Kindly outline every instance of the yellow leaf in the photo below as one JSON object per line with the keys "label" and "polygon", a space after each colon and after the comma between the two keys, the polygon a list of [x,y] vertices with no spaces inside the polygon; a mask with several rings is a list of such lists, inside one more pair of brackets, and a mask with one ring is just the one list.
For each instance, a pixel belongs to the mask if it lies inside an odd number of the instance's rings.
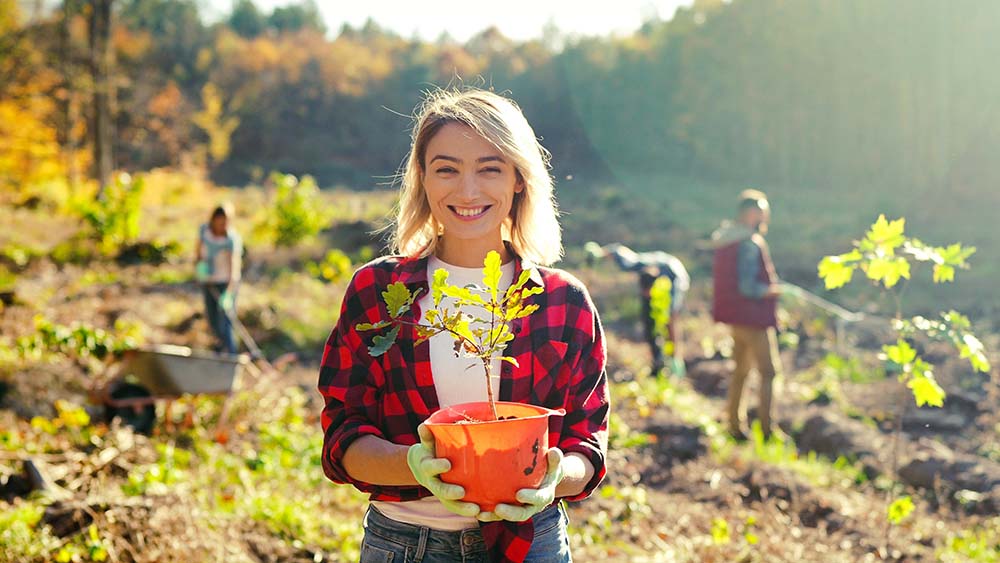
{"label": "yellow leaf", "polygon": [[483,281],[486,288],[490,291],[491,301],[495,302],[497,299],[498,287],[501,276],[501,258],[499,253],[495,251],[490,251],[487,255],[484,261],[484,267],[483,271],[484,275]]}

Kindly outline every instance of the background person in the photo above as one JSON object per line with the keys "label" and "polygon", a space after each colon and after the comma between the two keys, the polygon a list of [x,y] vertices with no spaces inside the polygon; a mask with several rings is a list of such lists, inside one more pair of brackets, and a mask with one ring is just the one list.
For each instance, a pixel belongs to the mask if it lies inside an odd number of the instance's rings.
{"label": "background person", "polygon": [[685,296],[690,286],[690,277],[682,262],[675,256],[663,251],[654,251],[637,253],[623,244],[615,243],[601,246],[594,242],[588,242],[585,247],[591,259],[612,258],[621,270],[638,273],[639,292],[644,335],[651,352],[653,373],[660,373],[664,366],[664,339],[657,329],[652,316],[651,291],[656,280],[663,277],[671,281],[670,315],[667,329],[668,337],[672,344],[671,371],[676,375],[684,375],[686,370],[683,358],[678,325],[676,318],[682,308]]}
{"label": "background person", "polygon": [[713,318],[730,326],[734,343],[733,354],[735,365],[727,396],[727,426],[730,434],[739,439],[745,439],[741,401],[743,388],[750,369],[755,366],[760,376],[759,402],[758,409],[760,422],[765,437],[769,437],[772,430],[772,403],[773,381],[780,364],[776,337],[777,315],[777,302],[781,289],[765,238],[770,220],[770,206],[764,193],[756,190],[745,190],[739,194],[738,214],[735,222],[726,221],[713,233],[711,245],[714,249],[713,272]]}
{"label": "background person", "polygon": [[208,222],[199,227],[199,238],[196,250],[196,279],[202,284],[207,321],[218,341],[215,351],[224,351],[230,354],[236,354],[238,350],[233,327],[227,313],[235,314],[236,297],[241,276],[243,240],[231,225],[231,220],[234,214],[232,204],[226,203],[214,208]]}

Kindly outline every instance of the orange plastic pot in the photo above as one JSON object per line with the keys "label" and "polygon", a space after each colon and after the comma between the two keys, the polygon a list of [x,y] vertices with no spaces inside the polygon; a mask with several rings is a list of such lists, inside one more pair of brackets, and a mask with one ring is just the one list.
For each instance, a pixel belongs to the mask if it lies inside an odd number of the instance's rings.
{"label": "orange plastic pot", "polygon": [[474,402],[454,405],[438,410],[427,419],[426,425],[435,437],[435,457],[449,459],[452,468],[440,476],[444,482],[462,485],[467,493],[463,500],[477,504],[485,511],[492,511],[498,503],[519,505],[515,498],[516,492],[523,488],[537,488],[547,472],[546,454],[548,449],[548,417],[565,415],[564,409],[554,410],[527,404],[508,402],[496,402],[499,417],[515,417],[492,422],[488,402]]}

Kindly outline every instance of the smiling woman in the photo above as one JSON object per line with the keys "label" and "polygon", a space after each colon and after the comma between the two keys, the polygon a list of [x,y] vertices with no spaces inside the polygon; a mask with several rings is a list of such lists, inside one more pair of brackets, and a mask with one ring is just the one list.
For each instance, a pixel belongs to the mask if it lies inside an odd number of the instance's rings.
{"label": "smiling woman", "polygon": [[[561,236],[548,166],[549,154],[538,142],[532,129],[518,107],[510,100],[482,90],[468,90],[460,93],[442,91],[431,95],[424,104],[413,134],[413,144],[403,175],[403,183],[393,246],[399,254],[423,257],[436,253],[438,243],[444,242],[448,214],[434,209],[436,196],[447,187],[465,183],[467,191],[490,187],[490,192],[509,191],[509,211],[494,210],[493,216],[501,220],[491,228],[501,228],[492,242],[499,242],[502,236],[508,237],[520,256],[539,264],[552,264],[562,255]],[[456,205],[472,194],[457,192],[446,205]],[[467,266],[481,266],[483,253]],[[461,207],[464,214],[469,212],[467,199]],[[497,249],[503,255],[506,250],[501,244]]]}
{"label": "smiling woman", "polygon": [[447,235],[439,238],[437,256],[443,261],[456,266],[473,268],[479,265],[481,258],[491,249],[503,249],[502,227],[512,208],[514,198],[524,190],[524,184],[513,165],[503,158],[496,147],[469,127],[458,123],[447,123],[427,145],[427,154],[432,155],[423,176],[426,196],[433,219]]}
{"label": "smiling woman", "polygon": [[[329,479],[371,493],[371,506],[366,517],[361,561],[421,560],[429,563],[483,561],[512,562],[571,562],[566,514],[557,501],[585,499],[604,478],[609,411],[603,333],[598,315],[583,284],[563,270],[542,267],[560,258],[562,248],[547,154],[515,103],[490,92],[474,89],[433,93],[420,108],[410,153],[404,169],[393,242],[397,255],[376,260],[359,269],[346,292],[340,318],[325,346],[318,387],[327,402],[321,417],[325,435],[322,465]],[[410,323],[397,333],[393,347],[375,359],[369,352],[370,337],[359,334],[356,327],[386,317],[382,297],[391,284],[401,283],[419,297],[407,319],[417,324],[434,308],[428,281],[441,268],[461,287],[482,282],[484,258],[493,251],[501,256],[497,287],[501,295],[515,282],[530,290],[532,312],[519,320],[505,354],[522,360],[508,363],[495,358],[489,387],[501,400],[565,410],[565,418],[550,423],[546,476],[539,487],[518,490],[515,504],[498,504],[490,511],[466,500],[463,487],[441,480],[451,466],[449,460],[435,457],[434,439],[423,422],[440,408],[487,399],[484,365],[470,367],[468,358],[458,358],[450,334],[422,337]],[[489,330],[470,317],[470,331]]]}

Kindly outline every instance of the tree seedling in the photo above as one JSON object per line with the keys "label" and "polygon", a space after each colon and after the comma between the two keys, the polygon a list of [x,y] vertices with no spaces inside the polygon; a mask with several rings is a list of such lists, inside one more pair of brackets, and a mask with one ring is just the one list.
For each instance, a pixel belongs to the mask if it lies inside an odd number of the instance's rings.
{"label": "tree seedling", "polygon": [[[423,312],[423,319],[417,319],[413,313],[413,306],[421,291],[412,291],[399,281],[391,284],[381,293],[389,318],[373,323],[360,323],[355,326],[357,331],[389,330],[374,337],[368,352],[375,358],[387,352],[396,341],[402,326],[415,327],[418,337],[414,344],[419,344],[440,333],[447,333],[455,340],[454,348],[456,355],[478,359],[485,369],[485,381],[492,420],[498,420],[496,403],[491,384],[493,359],[502,353],[515,336],[511,329],[512,321],[527,317],[538,310],[538,305],[527,303],[531,296],[544,292],[542,287],[525,287],[531,275],[531,270],[523,270],[518,279],[504,292],[499,289],[501,274],[501,256],[495,251],[490,251],[484,260],[483,285],[456,286],[448,283],[449,272],[440,268],[434,272],[431,287],[433,307]],[[500,356],[501,360],[518,367],[517,359],[509,356]]]}
{"label": "tree seedling", "polygon": [[[976,251],[975,247],[966,247],[958,243],[943,247],[934,247],[905,235],[905,218],[889,221],[881,214],[862,240],[855,242],[850,252],[824,257],[818,266],[818,274],[828,289],[835,289],[850,283],[857,270],[863,271],[870,281],[893,298],[896,306],[892,327],[896,333],[896,343],[883,346],[880,356],[889,372],[898,373],[898,379],[910,389],[917,406],[942,407],[946,394],[935,378],[932,364],[923,359],[911,343],[918,333],[933,340],[944,340],[953,344],[961,357],[967,359],[974,370],[987,373],[990,367],[983,344],[971,331],[971,323],[968,318],[954,311],[940,314],[940,319],[930,319],[920,316],[904,319],[902,296],[911,277],[912,267],[921,263],[933,264],[932,279],[935,284],[954,281],[957,269],[969,269],[967,259]],[[887,512],[887,521],[893,525],[900,524],[913,510],[912,498],[904,496],[890,503]],[[901,431],[903,404],[896,417],[892,458],[892,472],[897,473],[899,435]],[[888,550],[890,528],[886,527],[886,542]]]}

